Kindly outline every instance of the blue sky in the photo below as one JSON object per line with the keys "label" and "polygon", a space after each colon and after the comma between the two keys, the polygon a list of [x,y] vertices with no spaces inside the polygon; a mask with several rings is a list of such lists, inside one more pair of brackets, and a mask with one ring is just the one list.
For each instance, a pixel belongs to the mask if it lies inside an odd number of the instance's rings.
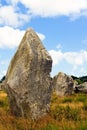
{"label": "blue sky", "polygon": [[17,48],[26,30],[26,29],[31,27],[35,30],[42,41],[44,45],[49,52],[53,60],[53,64],[52,71],[51,75],[53,76],[57,74],[57,73],[61,71],[70,75],[81,76],[87,75],[87,0],[45,0],[47,1],[39,0],[0,0],[0,78],[2,78],[6,73],[9,64],[12,57],[16,51]]}

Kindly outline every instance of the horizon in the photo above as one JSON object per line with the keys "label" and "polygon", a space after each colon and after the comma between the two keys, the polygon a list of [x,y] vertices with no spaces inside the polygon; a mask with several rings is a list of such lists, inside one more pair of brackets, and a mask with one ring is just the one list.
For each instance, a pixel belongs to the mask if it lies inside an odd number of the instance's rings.
{"label": "horizon", "polygon": [[66,1],[60,0],[56,0],[52,1],[48,0],[47,1],[37,0],[27,1],[29,0],[23,1],[25,0],[0,0],[0,79],[6,74],[9,64],[19,45],[25,32],[28,28],[33,28],[36,33],[37,33],[46,49],[49,53],[51,56],[53,60],[52,71],[51,73],[52,77],[61,72],[65,73],[69,75],[73,75],[77,77],[86,76],[87,74],[87,22],[87,0],[64,0]]}

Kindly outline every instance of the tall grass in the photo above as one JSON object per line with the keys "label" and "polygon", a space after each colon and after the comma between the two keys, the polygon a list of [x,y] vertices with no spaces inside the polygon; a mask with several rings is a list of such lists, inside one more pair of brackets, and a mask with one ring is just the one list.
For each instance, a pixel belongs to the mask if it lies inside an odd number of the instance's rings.
{"label": "tall grass", "polygon": [[54,94],[52,95],[50,111],[47,115],[37,121],[32,121],[28,119],[23,118],[19,117],[21,118],[14,117],[13,114],[12,116],[9,109],[8,100],[7,94],[5,92],[1,91],[0,94],[0,130],[87,130],[87,95],[83,94],[79,94],[66,97],[58,97],[58,96]]}
{"label": "tall grass", "polygon": [[80,111],[81,113],[80,109],[76,108],[72,108],[68,105],[65,107],[61,106],[57,106],[54,110],[51,111],[51,116],[55,119],[59,121],[61,121],[63,119],[75,121],[77,121],[81,119]]}
{"label": "tall grass", "polygon": [[83,102],[81,103],[87,102],[87,95],[85,94],[78,94],[75,100],[77,102]]}
{"label": "tall grass", "polygon": [[65,97],[62,101],[62,103],[72,103],[73,101],[73,99],[69,97]]}

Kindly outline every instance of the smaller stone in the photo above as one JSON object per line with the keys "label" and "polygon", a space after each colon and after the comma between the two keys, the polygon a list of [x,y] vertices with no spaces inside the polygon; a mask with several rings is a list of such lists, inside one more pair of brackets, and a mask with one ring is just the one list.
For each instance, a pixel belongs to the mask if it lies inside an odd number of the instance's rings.
{"label": "smaller stone", "polygon": [[87,82],[85,82],[79,85],[76,85],[74,89],[75,92],[78,93],[87,93]]}
{"label": "smaller stone", "polygon": [[71,76],[69,76],[61,72],[59,72],[59,74],[54,77],[53,80],[53,85],[54,91],[55,91],[57,95],[61,96],[70,95],[73,93],[73,88],[74,82]]}

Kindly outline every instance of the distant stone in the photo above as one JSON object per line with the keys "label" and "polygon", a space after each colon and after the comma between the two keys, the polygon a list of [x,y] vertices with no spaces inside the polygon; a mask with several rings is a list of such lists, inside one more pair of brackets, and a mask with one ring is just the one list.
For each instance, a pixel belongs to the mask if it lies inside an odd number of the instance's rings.
{"label": "distant stone", "polygon": [[0,82],[0,92],[2,90],[2,86]]}
{"label": "distant stone", "polygon": [[78,87],[78,83],[75,79],[74,81],[73,92],[76,93],[78,92],[77,85]]}
{"label": "distant stone", "polygon": [[35,119],[37,119],[41,117],[46,114],[49,110],[51,94],[52,87],[51,86],[51,80],[50,75],[52,64],[52,60],[50,56],[42,44],[42,43],[37,35],[32,29],[28,29],[25,34],[19,46],[17,51],[12,59],[7,72],[6,76],[6,80],[5,80],[7,85],[6,88],[9,98],[10,103],[10,107],[11,111],[14,115],[19,116]]}
{"label": "distant stone", "polygon": [[85,82],[79,85],[77,83],[74,88],[74,91],[77,93],[87,93],[87,82]]}
{"label": "distant stone", "polygon": [[61,72],[53,78],[53,85],[54,91],[55,91],[57,95],[61,96],[70,95],[73,93],[73,88],[74,82],[71,76],[69,76]]}

